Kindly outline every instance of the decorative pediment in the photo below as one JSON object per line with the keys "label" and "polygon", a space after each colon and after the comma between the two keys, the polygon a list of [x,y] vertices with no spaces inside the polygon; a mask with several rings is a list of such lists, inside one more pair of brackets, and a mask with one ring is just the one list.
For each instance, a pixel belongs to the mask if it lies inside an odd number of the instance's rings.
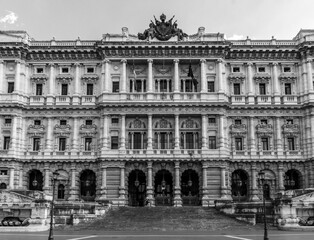
{"label": "decorative pediment", "polygon": [[155,127],[155,128],[159,128],[168,129],[166,128],[171,129],[172,127],[172,126],[170,122],[163,118],[162,119],[156,122]]}
{"label": "decorative pediment", "polygon": [[182,122],[181,127],[181,128],[186,129],[197,129],[199,128],[199,124],[197,122],[190,118],[188,118],[188,119]]}
{"label": "decorative pediment", "polygon": [[130,129],[135,129],[133,128],[142,129],[146,129],[146,126],[144,122],[138,119],[136,119],[130,123],[129,126]]}
{"label": "decorative pediment", "polygon": [[87,135],[89,136],[97,134],[97,126],[95,124],[89,125],[82,124],[80,127],[79,132],[79,133],[83,135]]}
{"label": "decorative pediment", "polygon": [[279,75],[279,79],[281,82],[285,82],[294,83],[297,79],[297,77],[295,73],[291,72],[286,72],[288,73],[282,73]]}
{"label": "decorative pediment", "polygon": [[59,74],[56,76],[56,80],[60,83],[70,83],[73,79],[74,77],[70,74]]}
{"label": "decorative pediment", "polygon": [[96,83],[99,78],[100,77],[96,74],[83,74],[81,78],[81,80],[87,83]]}
{"label": "decorative pediment", "polygon": [[71,126],[69,124],[65,125],[61,125],[57,124],[56,126],[55,124],[54,130],[54,134],[59,135],[65,136],[69,136],[71,133]]}
{"label": "decorative pediment", "polygon": [[273,133],[273,126],[270,124],[258,124],[256,127],[257,131],[256,132],[259,136],[263,136],[263,135],[267,136],[271,136]]}
{"label": "decorative pediment", "polygon": [[240,72],[235,72],[237,73],[230,73],[228,77],[228,79],[230,82],[241,83],[243,82],[245,78],[245,74]]}
{"label": "decorative pediment", "polygon": [[230,133],[233,135],[246,135],[247,133],[247,128],[245,124],[232,124],[230,127]]}
{"label": "decorative pediment", "polygon": [[129,71],[131,75],[129,76],[134,77],[134,71],[136,75],[136,76],[143,75],[147,74],[146,73],[146,71],[147,67],[145,66],[141,66],[137,65],[137,66],[130,67],[129,70]]}
{"label": "decorative pediment", "polygon": [[256,73],[253,78],[256,82],[263,83],[269,83],[270,79],[271,79],[271,75],[268,73]]}
{"label": "decorative pediment", "polygon": [[298,124],[285,124],[282,126],[283,132],[283,134],[286,135],[295,136],[300,134],[300,129]]}
{"label": "decorative pediment", "polygon": [[35,83],[44,83],[48,80],[48,76],[49,75],[45,74],[41,73],[43,74],[33,74],[30,78],[31,81]]}
{"label": "decorative pediment", "polygon": [[45,129],[47,128],[43,125],[30,125],[27,130],[27,133],[33,135],[44,135],[45,133]]}
{"label": "decorative pediment", "polygon": [[171,72],[172,68],[170,67],[162,66],[158,66],[158,65],[153,68],[156,70],[157,74],[166,75],[164,74],[169,74]]}

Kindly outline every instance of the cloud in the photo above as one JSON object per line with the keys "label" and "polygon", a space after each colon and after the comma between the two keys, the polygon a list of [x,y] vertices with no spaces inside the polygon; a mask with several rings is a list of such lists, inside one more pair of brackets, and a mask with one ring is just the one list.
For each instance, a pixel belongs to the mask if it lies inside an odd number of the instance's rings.
{"label": "cloud", "polygon": [[246,39],[246,37],[245,39],[243,35],[239,35],[235,34],[231,37],[227,37],[227,40],[242,40]]}
{"label": "cloud", "polygon": [[8,11],[7,10],[8,14],[1,18],[0,19],[0,23],[14,24],[17,21],[18,17],[15,13],[11,11]]}

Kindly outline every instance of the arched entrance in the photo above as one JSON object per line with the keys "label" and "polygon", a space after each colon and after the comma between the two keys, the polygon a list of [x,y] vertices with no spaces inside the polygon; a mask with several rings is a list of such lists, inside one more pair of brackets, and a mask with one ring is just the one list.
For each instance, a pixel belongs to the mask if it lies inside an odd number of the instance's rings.
{"label": "arched entrance", "polygon": [[94,201],[96,196],[96,177],[95,173],[91,170],[83,170],[80,177],[81,188],[80,191],[81,199],[85,200],[86,201]]}
{"label": "arched entrance", "polygon": [[172,175],[168,170],[162,169],[157,172],[155,176],[155,202],[156,206],[171,206],[172,204],[173,188],[173,184]]}
{"label": "arched entrance", "polygon": [[238,169],[240,170],[235,170],[232,174],[232,183],[231,187],[232,191],[232,196],[235,201],[242,201],[247,200],[248,196],[248,177],[247,173],[243,170]]}
{"label": "arched entrance", "polygon": [[184,171],[181,178],[181,184],[182,204],[184,205],[188,205],[193,206],[198,205],[200,204],[199,197],[199,177],[196,171],[189,169],[185,171]]}
{"label": "arched entrance", "polygon": [[2,190],[7,189],[7,185],[5,183],[1,183],[0,186],[0,190]]}
{"label": "arched entrance", "polygon": [[43,174],[38,170],[34,169],[29,172],[29,190],[33,190],[42,191],[43,185]]}
{"label": "arched entrance", "polygon": [[146,177],[144,172],[140,170],[137,169],[130,172],[128,180],[129,206],[143,206],[145,205],[146,193]]}
{"label": "arched entrance", "polygon": [[285,173],[284,180],[284,184],[285,190],[290,190],[297,189],[301,188],[301,176],[298,171],[294,169],[290,169]]}

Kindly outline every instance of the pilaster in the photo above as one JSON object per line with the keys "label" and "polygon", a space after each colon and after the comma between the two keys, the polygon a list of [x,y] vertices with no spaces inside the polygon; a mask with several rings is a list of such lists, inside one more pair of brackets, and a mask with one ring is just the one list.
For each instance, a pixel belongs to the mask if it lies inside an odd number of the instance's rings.
{"label": "pilaster", "polygon": [[174,94],[174,98],[175,100],[179,100],[180,98],[180,93],[179,80],[180,82],[179,77],[179,59],[175,59],[173,60],[174,64],[174,91],[173,89]]}
{"label": "pilaster", "polygon": [[55,71],[54,64],[52,63],[48,65],[50,66],[50,68],[48,84],[48,89],[47,100],[46,104],[49,105],[54,105],[55,88],[55,78],[54,80],[55,76],[54,71]]}
{"label": "pilaster", "polygon": [[75,105],[79,105],[80,103],[80,96],[79,98],[80,94],[80,64],[78,63],[76,63],[74,64],[75,68],[74,85],[74,92],[72,100],[72,104]]}
{"label": "pilaster", "polygon": [[278,64],[277,62],[273,62],[272,65],[273,79],[272,83],[273,81],[273,90],[274,100],[274,104],[281,104],[280,95],[279,83],[278,74],[278,70],[277,68]]}
{"label": "pilaster", "polygon": [[149,161],[147,163],[147,171],[148,179],[147,194],[148,206],[152,207],[155,206],[154,192],[153,188],[152,175],[152,163],[153,162]]}
{"label": "pilaster", "polygon": [[174,198],[174,206],[177,207],[182,207],[181,191],[180,182],[180,163],[181,162],[177,161],[175,163],[175,181]]}

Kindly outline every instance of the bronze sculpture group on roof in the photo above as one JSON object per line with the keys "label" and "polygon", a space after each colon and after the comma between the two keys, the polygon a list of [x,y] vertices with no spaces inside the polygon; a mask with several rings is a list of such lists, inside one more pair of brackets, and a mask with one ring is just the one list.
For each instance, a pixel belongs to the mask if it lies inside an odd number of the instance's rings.
{"label": "bronze sculpture group on roof", "polygon": [[187,38],[187,34],[177,27],[178,25],[176,20],[173,24],[172,21],[174,17],[174,15],[170,20],[166,21],[166,15],[162,14],[160,17],[161,21],[157,20],[155,16],[154,15],[155,20],[155,24],[152,20],[150,24],[149,23],[149,28],[144,31],[144,33],[138,33],[138,39],[143,40],[147,40],[151,39],[156,38],[161,41],[166,41],[175,36],[177,36],[179,41],[182,41],[186,36]]}

